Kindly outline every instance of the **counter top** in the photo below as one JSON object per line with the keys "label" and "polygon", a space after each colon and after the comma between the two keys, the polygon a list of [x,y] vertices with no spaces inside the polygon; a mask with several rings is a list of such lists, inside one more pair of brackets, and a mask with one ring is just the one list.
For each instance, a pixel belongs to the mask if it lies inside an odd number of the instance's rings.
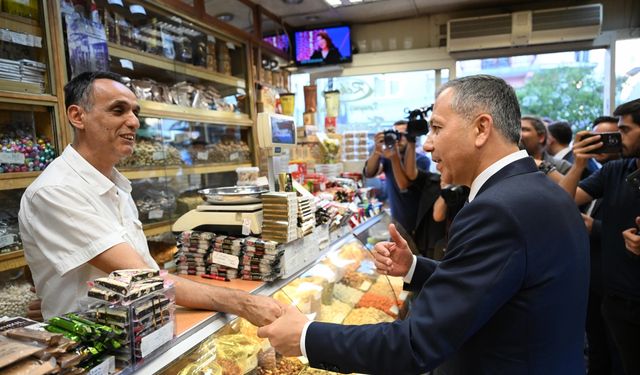
{"label": "counter top", "polygon": [[[198,310],[176,306],[176,332],[177,336],[181,336],[195,326],[213,316],[217,312],[202,310]],[[222,281],[206,279],[199,276],[185,275],[179,275],[179,276],[189,280],[210,285],[246,291],[250,293],[253,292],[264,285],[265,283],[261,281],[256,281],[237,279],[233,279],[229,281]]]}

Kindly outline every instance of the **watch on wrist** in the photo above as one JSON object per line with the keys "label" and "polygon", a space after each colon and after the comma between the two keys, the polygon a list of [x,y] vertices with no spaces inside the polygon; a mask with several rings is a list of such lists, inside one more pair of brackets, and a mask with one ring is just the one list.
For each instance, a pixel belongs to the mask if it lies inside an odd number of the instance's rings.
{"label": "watch on wrist", "polygon": [[539,171],[543,172],[546,176],[547,175],[551,172],[556,169],[552,164],[546,161],[542,161],[538,166]]}

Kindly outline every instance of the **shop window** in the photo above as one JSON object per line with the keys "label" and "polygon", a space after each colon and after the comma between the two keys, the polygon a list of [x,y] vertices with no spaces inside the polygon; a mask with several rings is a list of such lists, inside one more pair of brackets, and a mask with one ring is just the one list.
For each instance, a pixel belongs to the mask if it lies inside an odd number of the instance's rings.
{"label": "shop window", "polygon": [[[459,61],[456,66],[458,77],[479,74],[488,74],[501,77],[515,88],[521,107],[522,113],[536,115],[554,120],[565,120],[572,124],[575,132],[589,127],[593,119],[603,114],[605,49],[588,50],[532,55],[513,56],[506,58],[497,58]],[[626,48],[627,54],[631,55],[632,49]],[[635,67],[639,66],[637,57]]]}
{"label": "shop window", "polygon": [[615,58],[616,92],[616,106],[623,103],[640,98],[640,55],[637,50],[640,50],[640,38],[635,39],[622,40],[616,41]]}

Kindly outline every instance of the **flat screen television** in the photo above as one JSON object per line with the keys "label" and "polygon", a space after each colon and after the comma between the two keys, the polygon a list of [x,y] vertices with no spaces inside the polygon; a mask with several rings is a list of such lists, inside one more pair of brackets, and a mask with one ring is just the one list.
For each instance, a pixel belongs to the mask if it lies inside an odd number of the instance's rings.
{"label": "flat screen television", "polygon": [[278,49],[286,53],[289,53],[289,39],[288,35],[284,34],[280,34],[271,36],[265,37],[263,37],[263,41],[264,41]]}
{"label": "flat screen television", "polygon": [[296,64],[300,66],[321,65],[337,64],[350,62],[352,61],[351,40],[351,31],[349,26],[338,26],[295,31],[294,35]]}

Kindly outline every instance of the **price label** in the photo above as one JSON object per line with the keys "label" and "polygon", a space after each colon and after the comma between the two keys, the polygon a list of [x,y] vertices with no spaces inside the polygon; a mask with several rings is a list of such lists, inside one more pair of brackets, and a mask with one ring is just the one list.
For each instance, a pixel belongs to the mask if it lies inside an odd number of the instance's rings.
{"label": "price label", "polygon": [[200,160],[208,160],[208,156],[209,156],[208,152],[198,152],[197,155],[197,159]]}
{"label": "price label", "polygon": [[320,190],[321,191],[327,190],[326,189],[326,185],[323,181],[322,184],[321,182],[319,186]]}
{"label": "price label", "polygon": [[164,160],[166,157],[165,152],[163,151],[155,151],[152,156],[153,160]]}
{"label": "price label", "polygon": [[122,68],[131,70],[135,69],[133,68],[133,64],[130,60],[126,59],[120,59],[120,64]]}
{"label": "price label", "polygon": [[243,219],[242,230],[242,234],[247,236],[250,235],[251,231],[250,229],[251,225],[251,219],[249,218],[245,218]]}
{"label": "price label", "polygon": [[360,285],[359,289],[366,292],[371,286],[371,282],[366,280]]}
{"label": "price label", "polygon": [[215,43],[216,41],[215,37],[210,35],[208,35],[207,38],[208,42]]}
{"label": "price label", "polygon": [[235,161],[239,159],[240,158],[240,154],[237,152],[235,152],[230,154],[229,159],[231,161]]}
{"label": "price label", "polygon": [[408,296],[409,292],[407,291],[403,291],[401,292],[400,292],[399,296],[399,300],[404,301],[405,301]]}
{"label": "price label", "polygon": [[11,37],[11,41],[16,44],[24,45],[29,46],[28,42],[28,38],[26,34],[12,32]]}
{"label": "price label", "polygon": [[10,235],[6,235],[0,236],[0,248],[3,248],[13,244],[16,242],[16,236],[13,234],[8,234]]}
{"label": "price label", "polygon": [[42,48],[42,38],[37,36],[34,36],[34,47]]}
{"label": "price label", "polygon": [[10,42],[11,40],[11,32],[7,30],[1,29],[0,30],[0,40],[7,42]]}
{"label": "price label", "polygon": [[115,373],[115,356],[108,356],[98,365],[91,369],[88,373],[88,375],[107,375]]}
{"label": "price label", "polygon": [[173,338],[174,326],[174,322],[170,322],[156,331],[142,338],[140,345],[141,354],[143,358],[151,353],[164,344],[168,342]]}
{"label": "price label", "polygon": [[226,44],[228,48],[228,49],[233,50],[237,49],[236,48],[235,44],[231,43],[232,42],[227,42]]}
{"label": "price label", "polygon": [[163,210],[159,209],[154,209],[156,210],[151,210],[148,215],[150,220],[157,219],[161,219],[164,215],[164,214]]}
{"label": "price label", "polygon": [[237,269],[239,264],[239,260],[238,256],[227,254],[221,252],[213,251],[210,256],[210,262],[221,265],[231,268]]}
{"label": "price label", "polygon": [[0,163],[7,164],[24,164],[25,160],[25,158],[24,154],[20,153],[8,152],[4,152],[0,153]]}
{"label": "price label", "polygon": [[399,309],[397,305],[393,305],[389,310],[392,314],[397,315],[398,315],[399,311]]}

